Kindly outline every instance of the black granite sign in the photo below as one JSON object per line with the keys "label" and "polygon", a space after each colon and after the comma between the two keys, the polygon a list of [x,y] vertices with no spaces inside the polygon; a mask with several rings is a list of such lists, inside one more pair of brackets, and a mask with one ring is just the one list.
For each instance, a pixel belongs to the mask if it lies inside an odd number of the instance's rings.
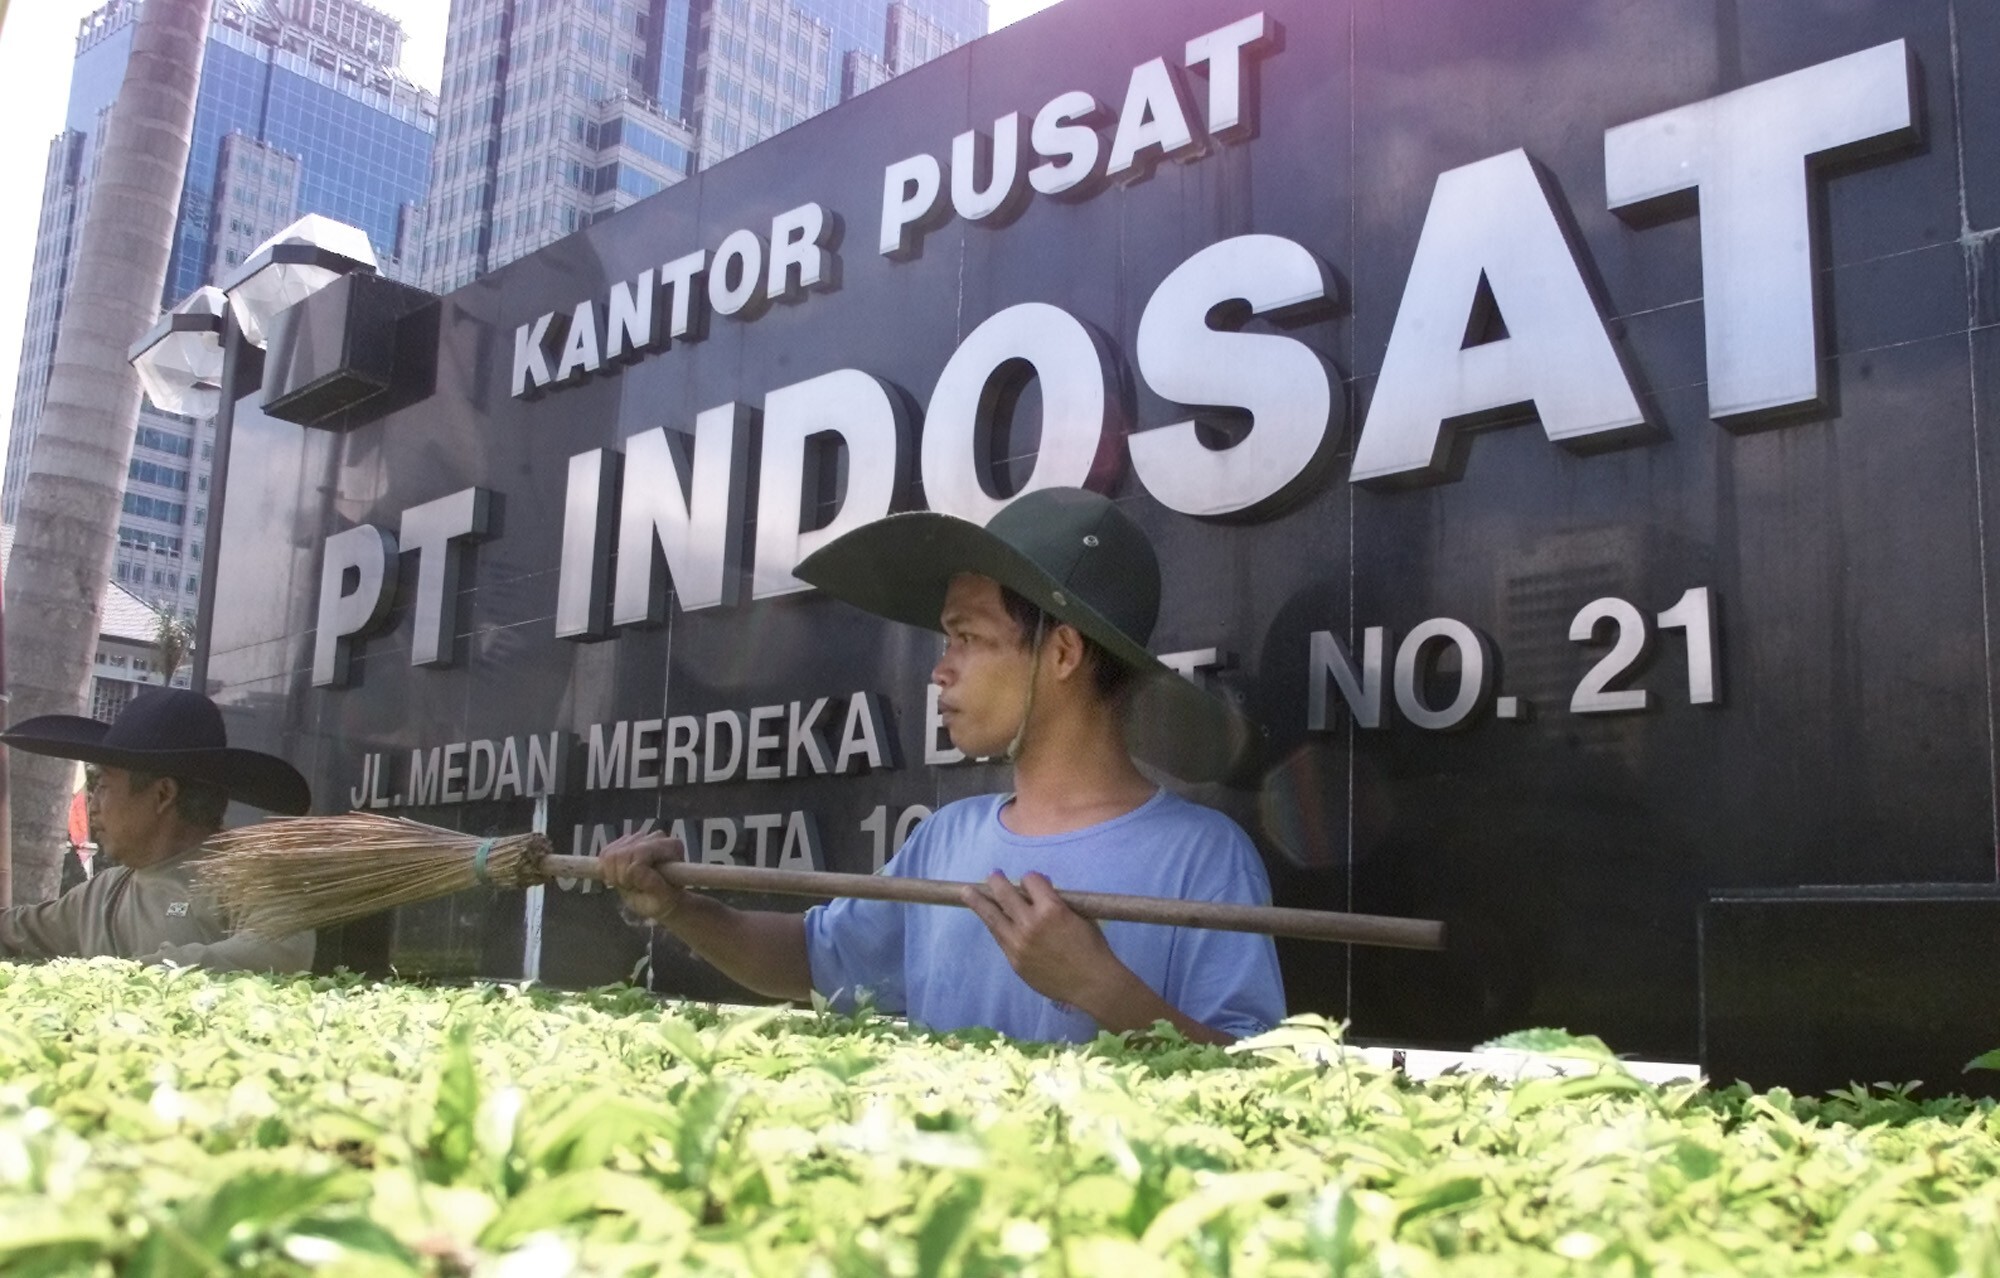
{"label": "black granite sign", "polygon": [[[1283,947],[1292,1005],[1353,1018],[1356,1034],[1452,1044],[1540,1023],[1599,1033],[1623,1051],[1687,1057],[1697,1049],[1697,910],[1712,890],[1822,883],[1994,883],[1996,855],[1988,441],[1999,375],[2000,113],[2000,12],[1938,0],[1853,5],[1312,0],[1243,4],[1070,0],[808,122],[442,299],[428,396],[383,395],[314,430],[237,406],[209,671],[243,736],[299,762],[325,811],[360,806],[488,831],[526,827],[540,809],[560,850],[585,852],[648,820],[712,859],[869,871],[938,803],[1006,785],[1004,770],[951,758],[925,696],[937,641],[801,590],[789,568],[828,536],[896,509],[937,508],[980,518],[1029,484],[1084,483],[1120,499],[1160,548],[1166,595],[1154,648],[1242,703],[1269,735],[1240,776],[1196,791],[1254,833],[1283,903],[1445,919],[1445,954]],[[606,894],[572,883],[539,901],[466,899],[403,913],[392,934],[399,967],[589,982],[621,978],[648,948]],[[723,988],[663,946],[653,976],[664,989]]]}

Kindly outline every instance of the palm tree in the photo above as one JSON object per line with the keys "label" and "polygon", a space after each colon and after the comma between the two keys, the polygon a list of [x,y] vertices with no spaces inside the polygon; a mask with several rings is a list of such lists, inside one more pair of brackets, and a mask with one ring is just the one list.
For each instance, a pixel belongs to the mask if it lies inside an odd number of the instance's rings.
{"label": "palm tree", "polygon": [[193,627],[172,610],[163,610],[158,613],[153,642],[162,683],[170,685],[176,672],[192,649],[194,634]]}
{"label": "palm tree", "polygon": [[[126,352],[157,318],[184,176],[211,6],[210,0],[146,0],[136,21],[127,72],[103,135],[75,271],[60,325],[47,396],[23,489],[14,552],[4,586],[11,719],[46,713],[76,713],[83,706],[115,545],[116,523],[142,395]],[[72,764],[13,751],[10,767],[13,820],[13,895],[24,902],[46,899],[58,891]]]}

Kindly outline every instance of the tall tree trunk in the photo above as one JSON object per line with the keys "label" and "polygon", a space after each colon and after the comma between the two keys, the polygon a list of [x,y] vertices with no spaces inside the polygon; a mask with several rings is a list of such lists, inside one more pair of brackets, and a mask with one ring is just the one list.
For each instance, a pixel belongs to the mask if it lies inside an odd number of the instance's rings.
{"label": "tall tree trunk", "polygon": [[[0,745],[0,909],[12,905],[11,812],[8,798],[7,749]],[[7,715],[8,697],[4,655],[4,625],[0,625],[0,729],[9,722]],[[4,22],[4,7],[6,0],[0,0],[0,22]],[[0,593],[4,593],[4,583],[0,583]]]}
{"label": "tall tree trunk", "polygon": [[[39,714],[83,712],[114,550],[121,498],[142,394],[126,353],[157,316],[185,172],[211,0],[147,0],[138,16],[126,75],[104,132],[74,278],[61,320],[48,391],[22,494],[14,550],[4,584],[11,722]],[[12,750],[13,893],[20,903],[48,899],[59,887],[73,765]]]}

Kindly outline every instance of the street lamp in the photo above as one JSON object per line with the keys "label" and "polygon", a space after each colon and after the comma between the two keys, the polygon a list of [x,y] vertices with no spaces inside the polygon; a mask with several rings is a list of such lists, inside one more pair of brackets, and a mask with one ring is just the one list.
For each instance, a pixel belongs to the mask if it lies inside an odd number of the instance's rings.
{"label": "street lamp", "polygon": [[206,285],[164,316],[133,349],[130,359],[148,399],[162,411],[194,417],[214,415],[220,402],[224,360],[224,337],[229,306],[222,290]]}
{"label": "street lamp", "polygon": [[200,289],[155,326],[128,356],[157,408],[191,416],[214,415],[214,436],[197,608],[196,639],[190,662],[191,686],[205,693],[215,597],[214,567],[219,550],[235,403],[246,387],[261,383],[261,358],[279,315],[345,275],[376,273],[376,257],[365,231],[316,214],[303,217],[261,244],[220,286]]}
{"label": "street lamp", "polygon": [[221,285],[246,342],[264,350],[276,317],[345,274],[378,271],[378,261],[365,231],[315,213],[301,218],[258,247]]}

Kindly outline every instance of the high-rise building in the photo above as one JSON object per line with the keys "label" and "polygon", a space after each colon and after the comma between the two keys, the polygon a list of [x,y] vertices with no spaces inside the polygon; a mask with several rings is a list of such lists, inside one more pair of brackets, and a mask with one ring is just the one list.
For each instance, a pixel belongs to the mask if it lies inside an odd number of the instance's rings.
{"label": "high-rise building", "polygon": [[280,12],[294,24],[377,67],[395,68],[400,65],[404,31],[395,19],[354,0],[285,0]]}
{"label": "high-rise building", "polygon": [[442,293],[588,223],[597,212],[620,208],[683,177],[693,169],[694,134],[682,120],[663,111],[654,96],[663,0],[454,0],[448,28],[433,179],[427,206],[420,283]]}
{"label": "high-rise building", "polygon": [[448,32],[434,177],[425,217],[419,282],[445,292],[636,201],[986,31],[987,0],[454,0]]}
{"label": "high-rise building", "polygon": [[[199,287],[227,276],[259,243],[306,213],[320,213],[366,229],[386,274],[407,276],[416,210],[428,187],[437,98],[399,73],[402,30],[394,20],[356,0],[216,0],[199,88],[187,171],[162,299],[169,308]],[[124,75],[140,0],[111,0],[81,23],[64,132],[50,145],[0,509],[8,523],[15,518],[46,394],[56,340],[86,211],[103,127]],[[151,605],[191,616],[197,595],[212,435],[210,423],[160,412],[142,407],[120,523],[115,580]]]}

